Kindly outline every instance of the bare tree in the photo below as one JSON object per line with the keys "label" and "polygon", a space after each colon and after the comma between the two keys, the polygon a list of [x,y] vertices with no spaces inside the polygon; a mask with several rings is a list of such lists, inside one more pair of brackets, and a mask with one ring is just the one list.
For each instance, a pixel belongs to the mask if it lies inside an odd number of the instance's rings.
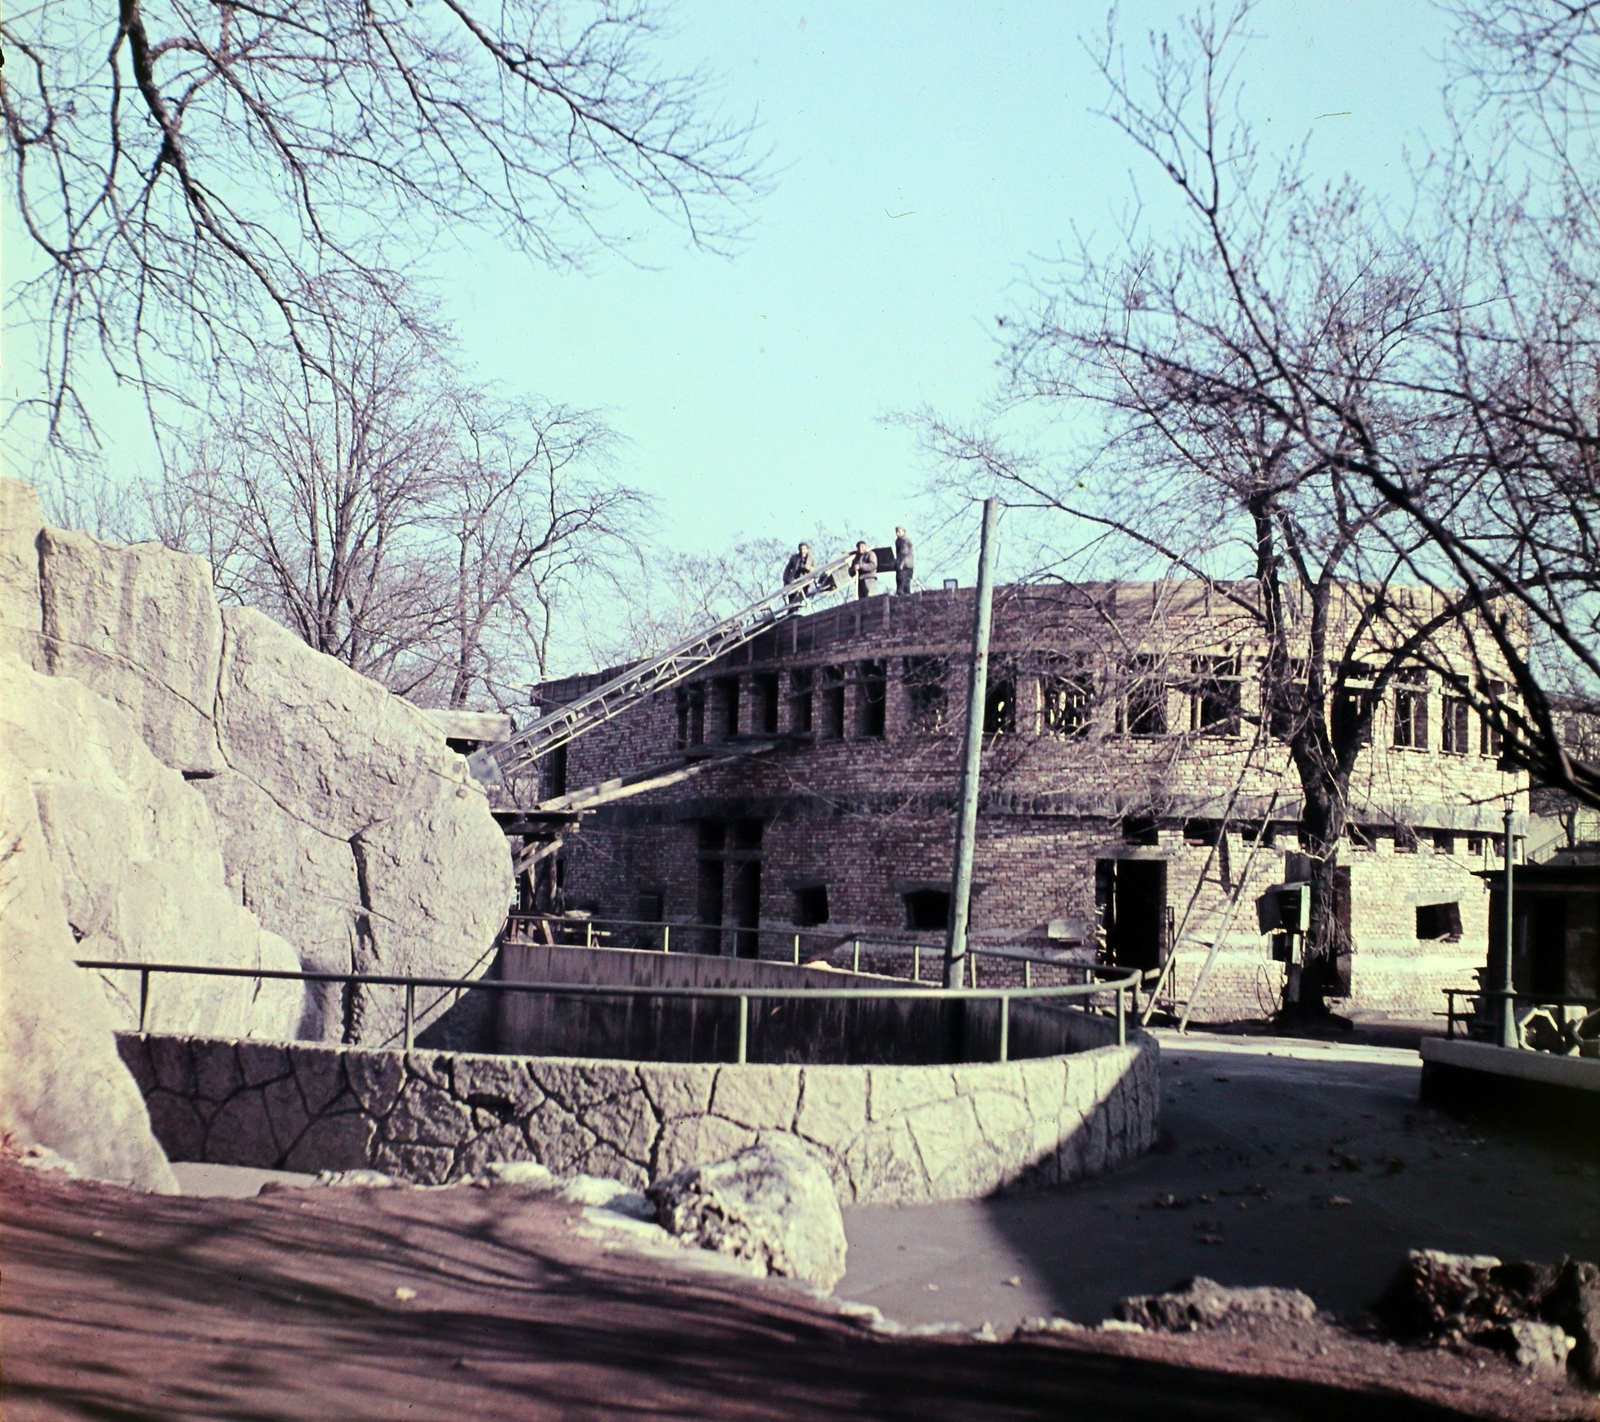
{"label": "bare tree", "polygon": [[514,0],[481,10],[465,0],[419,6],[405,0],[269,0],[262,4],[193,5],[189,0],[129,0],[100,9],[48,0],[10,14],[0,31],[9,59],[0,90],[10,182],[35,265],[16,293],[39,327],[45,388],[38,410],[51,446],[81,455],[97,443],[88,376],[96,362],[141,391],[153,415],[253,362],[264,345],[286,342],[305,365],[322,373],[325,278],[360,279],[380,301],[403,296],[388,276],[464,225],[485,232],[542,262],[565,265],[623,237],[612,199],[627,196],[684,227],[694,243],[718,249],[737,234],[739,202],[761,186],[746,126],[709,117],[705,76],[662,71],[655,54],[659,23],[644,5],[591,0]]}
{"label": "bare tree", "polygon": [[[1345,950],[1335,910],[1340,847],[1351,821],[1353,775],[1387,691],[1419,667],[1462,678],[1462,640],[1473,613],[1489,635],[1468,641],[1485,682],[1505,680],[1504,661],[1528,658],[1527,628],[1482,589],[1449,584],[1450,558],[1419,511],[1456,510],[1478,489],[1471,428],[1458,406],[1422,397],[1419,373],[1433,357],[1429,320],[1438,312],[1422,252],[1350,182],[1315,191],[1295,157],[1269,168],[1233,103],[1249,5],[1222,19],[1202,11],[1177,38],[1154,37],[1145,74],[1131,78],[1113,34],[1098,55],[1112,98],[1107,114],[1171,179],[1187,215],[1178,232],[1154,237],[1133,227],[1106,256],[1082,244],[1009,331],[1007,405],[1068,402],[1099,413],[1096,429],[1063,465],[1016,457],[988,435],[929,420],[930,436],[970,489],[974,467],[1017,502],[1064,511],[1098,534],[1102,564],[1155,565],[1200,579],[1253,623],[1260,650],[1260,714],[1272,736],[1285,744],[1301,788],[1301,839],[1312,864],[1312,918],[1294,1011],[1322,1012]],[[1415,508],[1406,508],[1370,476],[1377,463],[1436,475],[1412,480]],[[1433,576],[1435,593],[1418,598],[1405,589],[1421,570]]]}
{"label": "bare tree", "polygon": [[287,346],[256,364],[232,411],[211,423],[182,476],[164,481],[151,495],[152,520],[162,540],[209,558],[223,598],[263,609],[317,649],[419,701],[456,708],[475,700],[503,707],[520,700],[518,689],[546,673],[556,599],[631,547],[644,498],[604,477],[604,461],[615,438],[595,414],[528,401],[512,402],[456,381],[449,354],[428,332],[369,310],[365,322],[348,317],[324,327],[319,362],[330,375],[314,377]]}

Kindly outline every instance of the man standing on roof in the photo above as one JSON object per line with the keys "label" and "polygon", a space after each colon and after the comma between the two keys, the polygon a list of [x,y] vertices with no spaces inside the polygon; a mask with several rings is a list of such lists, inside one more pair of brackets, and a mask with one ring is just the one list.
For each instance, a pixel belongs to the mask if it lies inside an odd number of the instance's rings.
{"label": "man standing on roof", "polygon": [[[815,573],[816,569],[815,559],[807,542],[801,542],[796,552],[789,557],[783,572],[783,581],[786,587],[805,581]],[[797,605],[802,602],[805,595],[803,590],[797,589],[789,594],[789,605]]]}
{"label": "man standing on roof", "polygon": [[914,548],[905,528],[898,526],[895,530],[895,555],[896,593],[901,595],[911,593],[912,587],[914,564]]}
{"label": "man standing on roof", "polygon": [[875,591],[878,565],[876,554],[864,540],[859,540],[849,567],[850,575],[856,578],[858,587],[858,598],[867,598],[873,595]]}

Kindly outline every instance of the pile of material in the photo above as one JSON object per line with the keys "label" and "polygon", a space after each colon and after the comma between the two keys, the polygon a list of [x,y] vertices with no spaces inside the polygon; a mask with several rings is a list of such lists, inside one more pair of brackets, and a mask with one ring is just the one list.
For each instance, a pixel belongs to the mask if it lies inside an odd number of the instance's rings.
{"label": "pile of material", "polygon": [[1600,1265],[1568,1258],[1558,1266],[1527,1262],[1505,1262],[1490,1256],[1455,1255],[1436,1251],[1412,1251],[1372,1309],[1392,1336],[1408,1341],[1449,1347],[1468,1343],[1501,1351],[1529,1369],[1554,1376],[1565,1370],[1590,1387],[1600,1387]]}

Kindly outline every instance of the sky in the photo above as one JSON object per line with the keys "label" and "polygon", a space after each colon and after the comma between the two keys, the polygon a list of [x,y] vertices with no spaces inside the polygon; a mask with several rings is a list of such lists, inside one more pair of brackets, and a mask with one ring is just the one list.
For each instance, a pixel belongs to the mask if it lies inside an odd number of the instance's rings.
{"label": "sky", "polygon": [[[729,116],[755,115],[775,186],[755,207],[745,241],[731,260],[689,248],[680,230],[640,213],[625,254],[600,254],[583,273],[545,271],[475,235],[434,262],[440,297],[475,375],[558,402],[601,409],[625,441],[614,473],[656,498],[661,543],[688,552],[716,551],[746,537],[797,538],[820,526],[888,543],[895,525],[928,521],[927,466],[913,431],[893,417],[927,407],[958,421],[975,415],[997,388],[995,315],[1016,310],[1050,254],[1074,231],[1107,231],[1135,189],[1159,198],[1162,179],[1096,111],[1105,93],[1079,37],[1103,31],[1101,4],[860,3],[768,5],[743,0],[679,0],[666,64],[707,68]],[[1310,133],[1313,169],[1398,186],[1405,152],[1421,153],[1440,128],[1439,58],[1447,39],[1445,16],[1425,0],[1340,0],[1338,4],[1264,0],[1244,68],[1246,105],[1269,143],[1291,144]],[[1182,5],[1146,3],[1124,6],[1119,27],[1132,46],[1181,17]],[[147,456],[132,405],[108,455],[108,466],[134,468]],[[19,391],[27,373],[12,351],[6,384]]]}

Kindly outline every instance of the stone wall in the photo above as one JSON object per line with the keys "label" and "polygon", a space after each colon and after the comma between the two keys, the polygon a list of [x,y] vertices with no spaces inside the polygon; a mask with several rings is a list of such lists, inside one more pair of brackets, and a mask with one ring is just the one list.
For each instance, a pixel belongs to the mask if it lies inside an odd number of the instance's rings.
{"label": "stone wall", "polygon": [[1007,1063],[898,1067],[677,1064],[370,1050],[322,1045],[122,1034],[122,1055],[144,1094],[157,1136],[172,1158],[306,1171],[366,1167],[431,1185],[472,1175],[494,1160],[534,1159],[556,1172],[610,1175],[638,1188],[684,1165],[721,1159],[767,1132],[795,1134],[824,1159],[843,1202],[896,1204],[971,1197],[1069,1182],[1127,1163],[1154,1143],[1159,1119],[1158,1047],[1142,1032],[1119,1049],[1111,1022],[1077,1014],[1082,1032],[1101,1034],[1109,1044],[1076,1053]]}

